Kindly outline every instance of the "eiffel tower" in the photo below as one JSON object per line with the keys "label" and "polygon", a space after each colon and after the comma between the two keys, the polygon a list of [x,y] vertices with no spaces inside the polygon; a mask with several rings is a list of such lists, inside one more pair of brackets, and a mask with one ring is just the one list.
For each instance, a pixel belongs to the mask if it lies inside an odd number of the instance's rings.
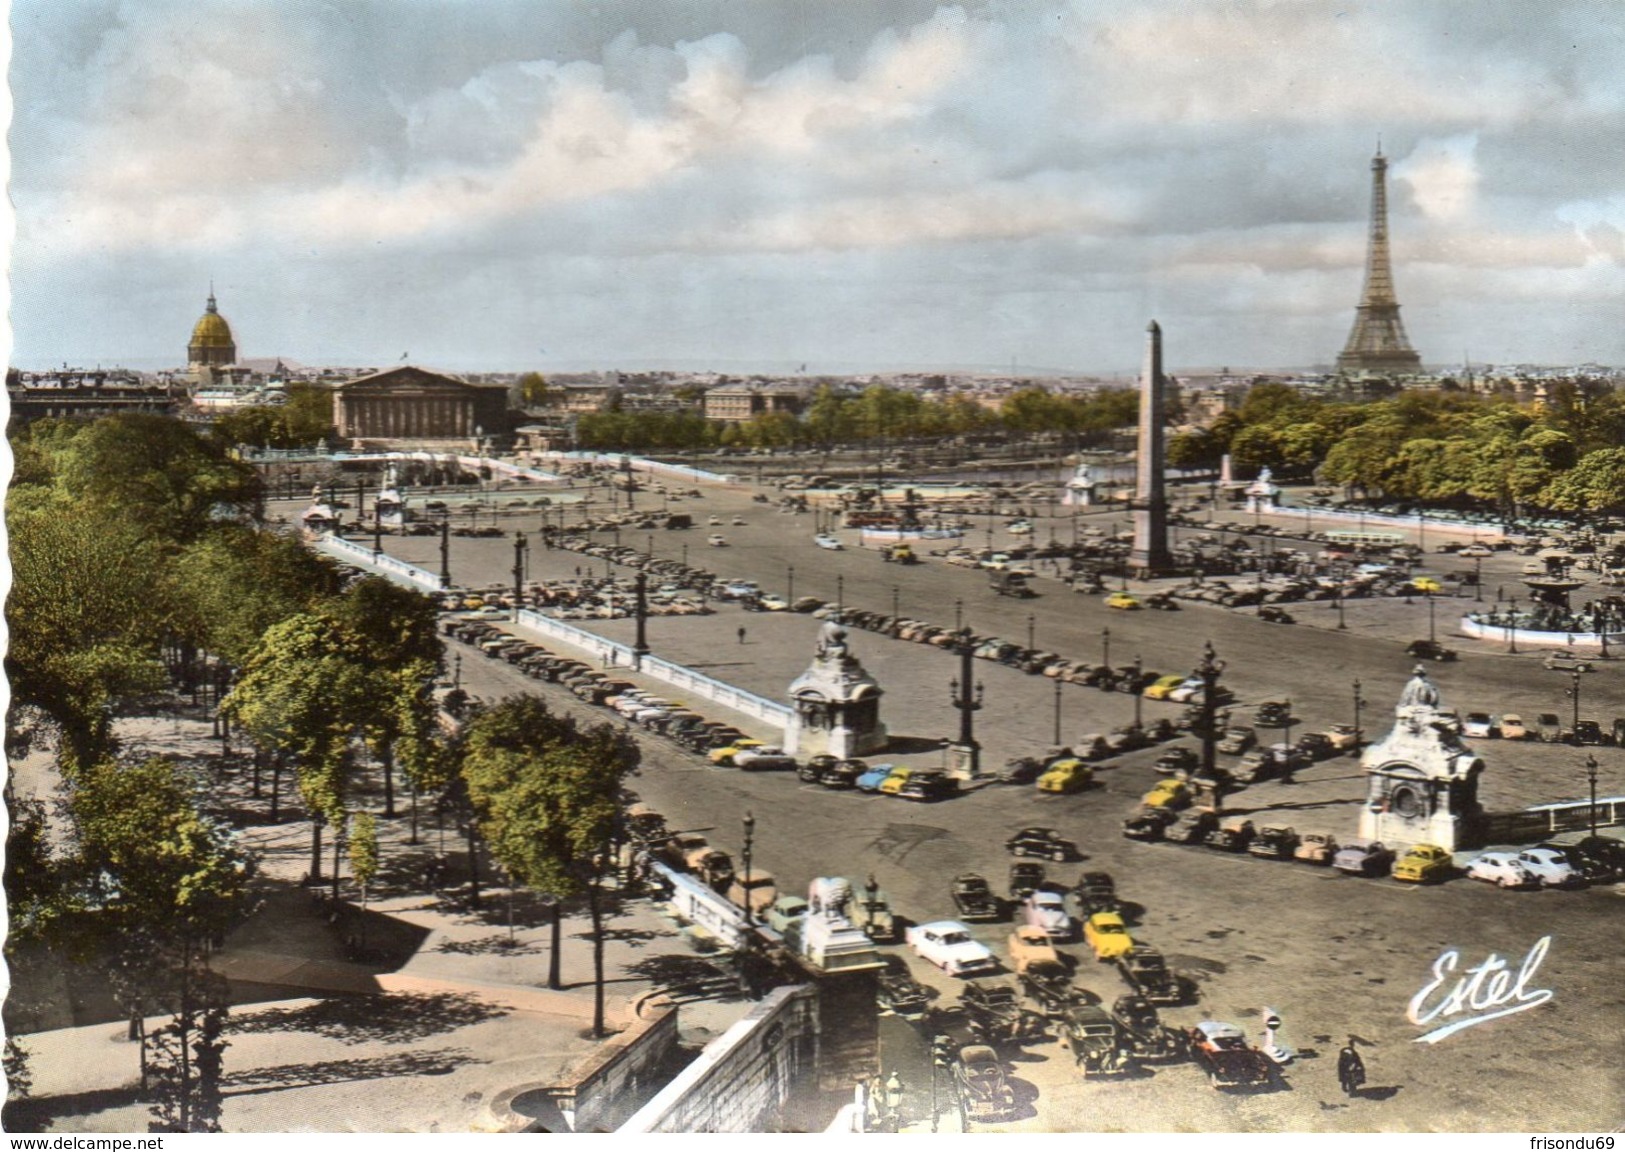
{"label": "eiffel tower", "polygon": [[1386,194],[1386,160],[1379,149],[1371,163],[1372,177],[1371,216],[1364,286],[1354,325],[1344,350],[1338,355],[1337,368],[1342,373],[1419,373],[1421,366],[1419,354],[1411,348],[1400,317],[1400,309],[1393,285],[1388,240]]}

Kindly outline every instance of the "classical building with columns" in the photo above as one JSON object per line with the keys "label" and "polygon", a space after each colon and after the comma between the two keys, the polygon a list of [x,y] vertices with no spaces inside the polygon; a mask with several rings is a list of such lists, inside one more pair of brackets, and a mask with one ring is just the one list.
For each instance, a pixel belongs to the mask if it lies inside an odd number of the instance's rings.
{"label": "classical building with columns", "polygon": [[333,388],[334,423],[341,438],[368,443],[435,442],[476,446],[479,440],[505,441],[509,434],[508,390],[505,385],[477,385],[409,365],[404,365],[352,379]]}

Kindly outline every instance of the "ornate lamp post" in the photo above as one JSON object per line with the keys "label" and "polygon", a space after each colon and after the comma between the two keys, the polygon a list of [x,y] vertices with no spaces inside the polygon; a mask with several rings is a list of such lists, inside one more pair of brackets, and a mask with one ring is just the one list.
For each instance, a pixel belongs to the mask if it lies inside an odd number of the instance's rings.
{"label": "ornate lamp post", "polygon": [[879,890],[879,885],[872,871],[868,876],[864,888],[866,899],[866,916],[865,929],[866,933],[871,933],[873,929],[875,907]]}
{"label": "ornate lamp post", "polygon": [[956,633],[963,630],[962,614],[963,604],[962,600],[956,599],[954,603],[955,615],[955,629]]}
{"label": "ornate lamp post", "polygon": [[636,626],[635,641],[633,650],[635,670],[641,670],[643,659],[650,651],[646,636],[647,610],[647,573],[642,569],[638,569],[634,582],[635,596],[634,602]]}
{"label": "ornate lamp post", "polygon": [[1436,642],[1435,608],[1434,597],[1430,590],[1425,593],[1428,607],[1429,621],[1429,643]]}
{"label": "ornate lamp post", "polygon": [[449,588],[452,583],[449,555],[450,551],[449,540],[449,514],[443,514],[441,520],[441,531],[440,552],[441,564],[440,583],[442,588]]}
{"label": "ornate lamp post", "polygon": [[967,631],[961,629],[957,646],[961,661],[960,676],[950,680],[951,704],[960,712],[960,731],[956,749],[973,778],[979,774],[979,749],[974,732],[974,714],[983,707],[984,686],[978,682],[973,685],[974,672],[973,668],[974,650]]}
{"label": "ornate lamp post", "polygon": [[1027,647],[1030,652],[1035,648],[1035,615],[1029,614],[1027,618],[1027,636],[1028,642]]}
{"label": "ornate lamp post", "polygon": [[1102,629],[1102,634],[1103,652],[1102,663],[1105,668],[1110,669],[1110,637],[1111,635],[1109,627]]}
{"label": "ornate lamp post", "polygon": [[462,657],[461,652],[454,653],[454,679],[453,688],[457,690],[461,689],[461,671]]}
{"label": "ornate lamp post", "polygon": [[1572,703],[1572,719],[1571,730],[1577,734],[1580,710],[1581,688],[1581,678],[1582,674],[1577,668],[1572,674],[1572,685],[1567,694],[1570,698]]}
{"label": "ornate lamp post", "polygon": [[1062,734],[1062,680],[1057,676],[1054,681],[1054,704],[1053,743],[1057,747],[1061,746]]}
{"label": "ornate lamp post", "polygon": [[747,927],[754,927],[754,917],[751,884],[751,866],[755,821],[752,813],[748,810],[743,819],[744,838],[742,851],[744,902],[745,919]]}
{"label": "ornate lamp post", "polygon": [[1597,837],[1597,814],[1596,809],[1597,801],[1596,797],[1599,765],[1594,755],[1588,755],[1585,764],[1589,789],[1590,805],[1589,818],[1590,836]]}
{"label": "ornate lamp post", "polygon": [[1226,665],[1225,661],[1217,658],[1210,640],[1204,646],[1203,658],[1196,671],[1203,681],[1201,732],[1202,744],[1202,770],[1204,777],[1216,780],[1216,747],[1218,739],[1216,720],[1217,694],[1216,690],[1218,681]]}
{"label": "ornate lamp post", "polygon": [[1484,599],[1482,581],[1481,577],[1482,573],[1482,556],[1475,556],[1475,598],[1477,602],[1482,603]]}
{"label": "ornate lamp post", "polygon": [[900,593],[900,586],[894,585],[892,589],[892,616],[895,621],[900,613],[899,605]]}
{"label": "ornate lamp post", "polygon": [[1510,610],[1507,629],[1508,639],[1508,653],[1517,654],[1516,641],[1517,622],[1516,618],[1517,608],[1517,597],[1512,597],[1510,601]]}
{"label": "ornate lamp post", "polygon": [[1361,711],[1365,701],[1361,692],[1362,684],[1357,677],[1353,682],[1354,730],[1354,739],[1353,754],[1358,756],[1362,750],[1363,742],[1363,734],[1361,728]]}
{"label": "ornate lamp post", "polygon": [[373,507],[373,555],[375,560],[382,555],[381,537],[381,513],[376,500]]}
{"label": "ornate lamp post", "polygon": [[523,604],[523,581],[524,567],[523,562],[526,539],[522,532],[516,532],[514,540],[514,559],[512,572],[513,580],[514,612],[513,618],[517,621],[519,612]]}
{"label": "ornate lamp post", "polygon": [[794,570],[793,566],[787,566],[787,598],[793,606],[794,601]]}
{"label": "ornate lamp post", "polygon": [[1347,630],[1344,612],[1344,580],[1340,575],[1336,591],[1335,604],[1338,614],[1338,630]]}
{"label": "ornate lamp post", "polygon": [[1143,695],[1140,684],[1143,672],[1141,656],[1136,654],[1134,665],[1135,678],[1134,683],[1134,728],[1138,731],[1142,726],[1142,717]]}

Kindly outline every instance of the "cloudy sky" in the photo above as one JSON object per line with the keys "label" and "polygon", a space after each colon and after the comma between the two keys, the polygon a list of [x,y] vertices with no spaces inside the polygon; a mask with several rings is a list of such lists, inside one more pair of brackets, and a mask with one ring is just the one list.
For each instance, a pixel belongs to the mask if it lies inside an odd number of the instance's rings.
{"label": "cloudy sky", "polygon": [[12,275],[15,363],[177,365],[212,278],[243,355],[362,365],[411,359],[449,369],[675,366],[744,367],[1033,366],[1102,372],[1133,367],[1147,318],[1162,322],[1171,367],[1327,364],[1345,341],[1361,283],[1371,156],[1379,136],[1388,157],[1396,282],[1410,335],[1426,361],[1625,362],[1625,7],[1612,0],[1237,2],[999,0],[950,6],[926,0],[560,0],[13,0]]}

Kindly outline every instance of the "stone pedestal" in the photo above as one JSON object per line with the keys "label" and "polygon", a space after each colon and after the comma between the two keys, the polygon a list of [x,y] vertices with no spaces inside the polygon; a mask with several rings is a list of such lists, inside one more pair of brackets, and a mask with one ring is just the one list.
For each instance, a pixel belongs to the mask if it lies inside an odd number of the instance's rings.
{"label": "stone pedestal", "polygon": [[946,751],[947,774],[950,778],[965,780],[974,780],[980,776],[980,744],[975,742],[968,744],[956,741],[948,745]]}
{"label": "stone pedestal", "polygon": [[1363,751],[1361,764],[1368,777],[1367,797],[1360,816],[1359,835],[1400,851],[1417,844],[1433,844],[1452,852],[1462,848],[1482,814],[1476,790],[1484,765],[1463,743],[1453,727],[1439,718],[1439,691],[1427,680],[1425,670],[1418,665],[1402,696],[1392,731]]}
{"label": "stone pedestal", "polygon": [[826,753],[843,759],[862,756],[885,749],[890,738],[878,714],[883,691],[846,646],[846,630],[828,621],[821,630],[814,660],[807,670],[789,686],[794,713],[785,733],[784,746],[788,753],[803,758]]}

